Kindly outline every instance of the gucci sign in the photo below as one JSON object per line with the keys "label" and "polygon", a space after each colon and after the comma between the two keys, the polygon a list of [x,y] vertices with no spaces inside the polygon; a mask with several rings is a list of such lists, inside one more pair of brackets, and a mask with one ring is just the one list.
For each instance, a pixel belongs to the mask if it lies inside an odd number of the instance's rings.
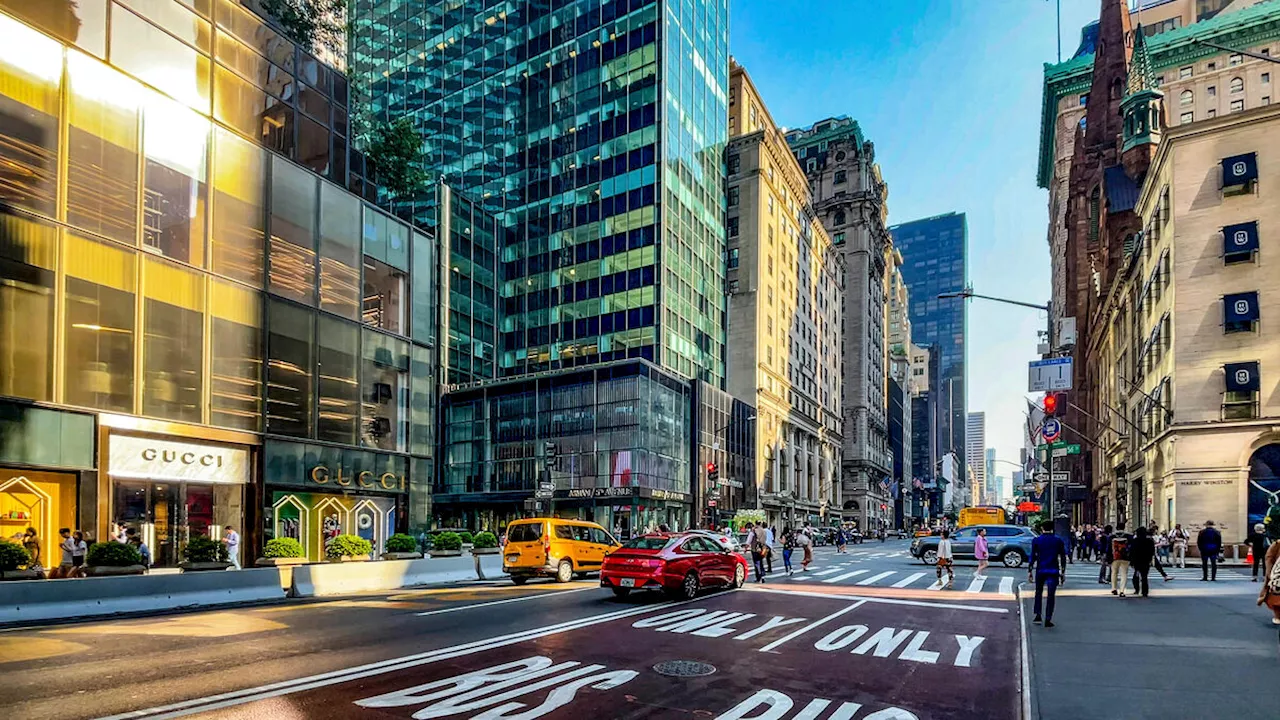
{"label": "gucci sign", "polygon": [[249,454],[247,448],[112,434],[109,440],[109,473],[114,477],[129,478],[242,484],[249,481]]}
{"label": "gucci sign", "polygon": [[361,488],[403,492],[406,487],[404,477],[388,472],[377,474],[367,470],[356,473],[346,472],[340,467],[331,471],[327,466],[319,465],[312,468],[309,477],[312,482],[319,485],[334,485],[344,487],[350,487],[354,485]]}

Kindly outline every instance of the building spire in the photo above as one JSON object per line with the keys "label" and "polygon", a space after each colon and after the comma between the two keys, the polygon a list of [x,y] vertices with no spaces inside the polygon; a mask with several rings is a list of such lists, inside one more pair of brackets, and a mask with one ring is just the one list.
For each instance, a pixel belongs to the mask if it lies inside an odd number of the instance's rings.
{"label": "building spire", "polygon": [[1154,90],[1155,86],[1150,56],[1142,26],[1139,24],[1134,32],[1135,38],[1127,81],[1126,95],[1130,96],[1145,90]]}

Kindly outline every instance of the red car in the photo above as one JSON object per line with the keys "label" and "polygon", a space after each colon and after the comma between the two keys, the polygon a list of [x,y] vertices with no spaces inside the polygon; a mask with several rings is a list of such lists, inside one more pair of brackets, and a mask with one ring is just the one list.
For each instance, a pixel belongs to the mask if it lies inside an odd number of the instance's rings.
{"label": "red car", "polygon": [[608,587],[617,597],[626,597],[633,590],[663,590],[676,596],[691,599],[704,587],[742,587],[747,577],[747,562],[744,557],[722,546],[708,536],[694,533],[663,533],[645,535],[631,540],[605,557],[600,575],[601,587]]}

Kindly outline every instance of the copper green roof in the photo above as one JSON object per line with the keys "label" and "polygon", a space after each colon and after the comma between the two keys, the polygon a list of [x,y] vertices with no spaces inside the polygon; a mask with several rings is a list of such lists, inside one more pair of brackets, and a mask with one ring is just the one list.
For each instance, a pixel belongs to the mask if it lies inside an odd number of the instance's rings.
{"label": "copper green roof", "polygon": [[[793,150],[804,149],[825,142],[844,139],[851,136],[856,140],[856,146],[860,147],[866,142],[858,123],[844,115],[818,121],[808,128],[793,128],[785,134],[788,144]],[[830,122],[830,126],[820,131],[815,131],[814,128]]]}
{"label": "copper green roof", "polygon": [[[1238,11],[1220,14],[1211,19],[1154,35],[1145,39],[1151,70],[1156,71],[1183,66],[1204,58],[1222,54],[1221,50],[1198,44],[1196,40],[1209,40],[1219,44],[1243,49],[1280,38],[1280,0],[1264,0],[1257,4]],[[1062,97],[1083,92],[1091,85],[1094,54],[1088,53],[1057,64],[1045,63],[1044,76],[1037,185],[1046,189],[1052,174],[1054,137],[1056,129],[1057,105]]]}

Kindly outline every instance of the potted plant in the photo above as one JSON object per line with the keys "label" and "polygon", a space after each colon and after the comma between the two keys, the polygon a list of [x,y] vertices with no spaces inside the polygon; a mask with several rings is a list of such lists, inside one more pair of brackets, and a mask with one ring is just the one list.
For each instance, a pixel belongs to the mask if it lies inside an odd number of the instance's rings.
{"label": "potted plant", "polygon": [[385,560],[421,559],[423,555],[418,549],[418,543],[412,536],[402,533],[397,533],[388,538],[385,544],[386,551],[380,556]]}
{"label": "potted plant", "polygon": [[456,557],[461,555],[462,541],[460,534],[455,532],[443,532],[434,537],[433,543],[430,553],[431,558],[440,557]]}
{"label": "potted plant", "polygon": [[183,572],[214,571],[225,571],[233,565],[229,560],[229,551],[224,542],[205,536],[195,536],[188,541],[182,552],[184,560],[178,565]]}
{"label": "potted plant", "polygon": [[468,531],[460,531],[458,534],[464,547],[474,544],[474,537],[472,533]]}
{"label": "potted plant", "polygon": [[333,562],[346,562],[367,561],[372,551],[372,544],[367,540],[353,534],[342,534],[330,540],[326,545],[326,558]]}
{"label": "potted plant", "polygon": [[475,535],[473,545],[470,552],[474,555],[483,555],[496,554],[500,552],[499,543],[497,538],[493,532],[483,531]]}
{"label": "potted plant", "polygon": [[255,565],[262,567],[303,564],[307,562],[304,549],[299,541],[293,538],[284,537],[271,539],[264,545],[263,556],[256,560]]}
{"label": "potted plant", "polygon": [[27,567],[31,562],[31,557],[27,549],[20,544],[8,541],[0,540],[0,580],[27,580],[38,579],[42,576],[38,570]]}
{"label": "potted plant", "polygon": [[114,542],[95,543],[89,548],[86,559],[85,576],[143,575],[147,569],[139,550],[132,545]]}

